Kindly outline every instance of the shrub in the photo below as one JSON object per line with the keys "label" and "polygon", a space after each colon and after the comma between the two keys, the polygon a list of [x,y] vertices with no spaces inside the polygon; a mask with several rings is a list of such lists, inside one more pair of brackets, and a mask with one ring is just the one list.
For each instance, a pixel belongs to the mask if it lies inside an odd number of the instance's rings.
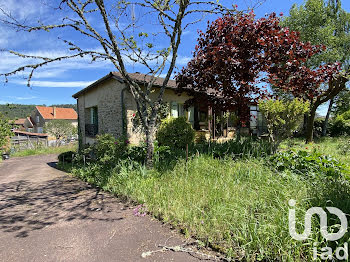
{"label": "shrub", "polygon": [[331,136],[337,136],[346,135],[350,135],[350,111],[349,111],[337,116],[331,123],[330,132]]}
{"label": "shrub", "polygon": [[66,151],[68,152],[64,152],[60,154],[59,154],[58,158],[59,162],[70,163],[72,163],[73,160],[75,155],[76,155],[76,152],[70,151]]}
{"label": "shrub", "polygon": [[330,156],[326,156],[319,153],[314,152],[300,151],[296,152],[289,150],[290,151],[280,152],[274,155],[269,158],[270,164],[273,167],[278,171],[282,171],[289,170],[295,174],[314,177],[319,176],[323,176],[335,178],[339,177],[346,172],[345,166],[337,160]]}
{"label": "shrub", "polygon": [[344,144],[340,145],[340,150],[341,154],[342,154],[346,155],[350,153],[350,139],[348,139]]}
{"label": "shrub", "polygon": [[7,152],[10,148],[10,137],[12,136],[11,125],[8,119],[0,112],[0,153]]}
{"label": "shrub", "polygon": [[125,158],[127,158],[127,159],[141,163],[144,163],[147,153],[147,148],[145,144],[141,144],[143,145],[135,146],[129,146],[125,154]]}
{"label": "shrub", "polygon": [[122,138],[117,139],[115,138],[110,134],[105,134],[97,136],[97,140],[93,147],[93,150],[96,155],[97,160],[101,162],[106,164],[115,163],[122,159],[127,149],[127,146],[129,142],[126,139]]}
{"label": "shrub", "polygon": [[259,101],[259,108],[266,120],[267,124],[268,131],[270,136],[270,140],[273,144],[275,152],[282,140],[289,137],[299,128],[302,121],[305,113],[309,111],[309,103],[297,98],[290,101],[288,100],[273,100]]}
{"label": "shrub", "polygon": [[195,136],[195,132],[192,127],[190,123],[187,122],[185,117],[181,117],[177,118],[172,118],[164,119],[161,124],[156,134],[156,138],[159,143],[159,145],[172,147],[175,148],[185,148],[187,144],[189,145],[193,144]]}

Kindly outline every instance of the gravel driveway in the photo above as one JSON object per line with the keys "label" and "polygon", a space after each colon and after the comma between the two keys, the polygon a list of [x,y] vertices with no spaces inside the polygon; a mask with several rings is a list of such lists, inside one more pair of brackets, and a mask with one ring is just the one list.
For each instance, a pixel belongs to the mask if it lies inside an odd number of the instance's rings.
{"label": "gravel driveway", "polygon": [[[133,215],[133,208],[124,204],[116,198],[101,192],[55,168],[57,155],[46,155],[15,158],[0,163],[0,261],[134,261],[199,261],[198,255],[192,255],[186,252],[178,252],[168,251],[149,253],[144,252],[160,250],[162,245],[171,247],[185,243],[183,238],[172,229],[149,217],[138,217]],[[149,254],[144,259],[141,255]]]}

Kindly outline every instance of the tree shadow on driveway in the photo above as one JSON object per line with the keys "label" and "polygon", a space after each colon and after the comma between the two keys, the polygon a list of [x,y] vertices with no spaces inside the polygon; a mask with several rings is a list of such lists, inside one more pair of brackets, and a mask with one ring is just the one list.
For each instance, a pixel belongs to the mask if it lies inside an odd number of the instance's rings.
{"label": "tree shadow on driveway", "polygon": [[28,180],[19,180],[14,182],[4,183],[0,183],[0,231],[4,232],[12,232],[17,237],[23,238],[28,236],[32,231],[39,230],[51,225],[69,223],[72,221],[94,221],[98,220],[107,222],[111,222],[123,219],[122,212],[124,205],[111,196],[107,195],[79,180],[66,175],[62,175],[45,181],[35,182]]}

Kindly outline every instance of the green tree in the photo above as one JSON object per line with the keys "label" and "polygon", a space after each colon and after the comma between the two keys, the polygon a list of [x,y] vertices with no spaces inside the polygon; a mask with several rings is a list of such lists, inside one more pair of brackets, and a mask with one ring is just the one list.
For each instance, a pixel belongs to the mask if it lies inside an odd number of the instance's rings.
{"label": "green tree", "polygon": [[326,63],[342,62],[344,72],[328,83],[328,86],[324,86],[322,94],[310,100],[310,111],[308,115],[306,134],[307,143],[313,140],[313,124],[316,110],[322,104],[328,101],[330,102],[323,129],[325,134],[327,125],[334,99],[340,91],[344,90],[349,79],[350,38],[350,14],[342,9],[340,0],[308,0],[299,6],[294,4],[290,10],[290,16],[283,18],[282,25],[289,27],[292,30],[300,32],[300,36],[303,41],[308,41],[316,45],[326,45],[326,50],[310,59],[309,65],[310,69]]}
{"label": "green tree", "polygon": [[335,98],[334,105],[334,106],[332,110],[332,114],[335,116],[342,114],[348,111],[350,111],[350,90],[348,89],[346,89],[344,90],[338,94],[339,95]]}
{"label": "green tree", "polygon": [[310,103],[297,98],[292,100],[260,100],[259,104],[259,108],[266,120],[269,134],[270,141],[273,146],[273,150],[276,151],[280,143],[285,139],[291,136],[293,132],[297,130],[302,122],[304,114],[308,112]]}
{"label": "green tree", "polygon": [[8,118],[0,112],[0,151],[4,152],[4,151],[8,150],[10,143],[10,138],[12,134],[11,127],[11,125]]}
{"label": "green tree", "polygon": [[59,145],[62,141],[62,139],[64,139],[72,137],[72,136],[77,134],[77,129],[75,126],[74,127],[70,121],[57,119],[58,120],[52,120],[45,124],[45,132],[55,137],[57,141],[56,145]]}

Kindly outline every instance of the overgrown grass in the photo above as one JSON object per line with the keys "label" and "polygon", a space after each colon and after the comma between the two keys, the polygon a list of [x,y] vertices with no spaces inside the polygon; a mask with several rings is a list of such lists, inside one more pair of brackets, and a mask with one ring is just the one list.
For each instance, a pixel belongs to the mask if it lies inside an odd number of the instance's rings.
{"label": "overgrown grass", "polygon": [[11,157],[19,157],[35,155],[55,154],[58,154],[69,151],[76,151],[77,149],[77,145],[73,144],[75,145],[71,145],[56,147],[43,147],[35,149],[28,149],[20,151],[14,152],[16,153],[11,154]]}
{"label": "overgrown grass", "polygon": [[[160,169],[146,170],[143,165],[136,162],[124,161],[113,168],[93,162],[88,164],[84,167],[72,167],[71,172],[89,183],[116,194],[144,204],[148,212],[166,223],[170,223],[180,229],[188,236],[193,236],[200,240],[205,245],[210,245],[233,259],[253,261],[259,260],[298,261],[312,261],[312,250],[314,242],[318,242],[320,247],[340,245],[350,240],[348,233],[339,242],[327,243],[323,241],[319,231],[319,222],[315,215],[313,222],[313,232],[308,240],[302,241],[293,240],[289,234],[288,224],[289,200],[294,198],[297,203],[296,209],[297,215],[297,228],[302,231],[304,227],[304,216],[307,209],[316,206],[324,207],[331,206],[337,207],[346,213],[350,215],[350,186],[348,181],[339,179],[331,179],[320,176],[311,178],[295,174],[287,169],[279,173],[268,167],[267,159],[251,157],[233,160],[231,156],[226,158],[216,158],[214,154],[194,156],[187,162],[183,159],[178,160],[172,169]],[[320,142],[305,146],[301,140],[294,140],[282,145],[284,149],[291,148],[309,151],[315,150],[321,153],[331,155],[349,164],[349,156],[341,153],[339,146],[344,141],[340,139],[334,140],[326,139]],[[329,225],[338,224],[337,220],[330,218]]]}
{"label": "overgrown grass", "polygon": [[324,137],[326,138],[316,139],[313,143],[305,144],[304,140],[300,139],[290,139],[286,141],[281,145],[281,149],[284,150],[291,148],[297,150],[304,150],[310,152],[314,151],[325,155],[329,155],[334,157],[345,164],[350,165],[350,152],[344,148],[350,139],[350,137],[342,137],[336,138]]}

